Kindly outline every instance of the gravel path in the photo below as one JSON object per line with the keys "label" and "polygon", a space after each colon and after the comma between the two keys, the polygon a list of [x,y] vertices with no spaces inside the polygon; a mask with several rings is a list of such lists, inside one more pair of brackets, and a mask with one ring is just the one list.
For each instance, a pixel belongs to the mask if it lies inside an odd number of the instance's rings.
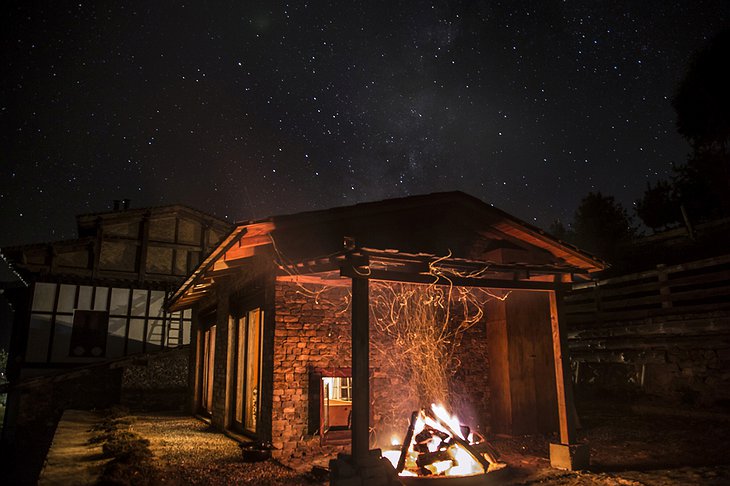
{"label": "gravel path", "polygon": [[[501,439],[494,443],[514,473],[505,485],[606,486],[622,485],[628,486],[730,485],[730,461],[726,458],[730,442],[727,425],[697,420],[637,415],[615,412],[607,413],[604,408],[587,415],[582,440],[591,446],[593,472],[569,472],[550,469],[546,454],[548,437]],[[298,473],[274,461],[249,464],[242,462],[238,443],[195,418],[177,415],[137,415],[131,429],[150,441],[150,447],[156,458],[162,485],[253,485],[316,486],[328,484],[307,474]]]}
{"label": "gravel path", "polygon": [[264,486],[282,485],[287,486],[324,484],[313,480],[310,476],[297,473],[272,460],[256,463],[244,463],[241,459],[241,453],[237,442],[213,429],[207,424],[195,418],[176,415],[137,415],[131,429],[150,441],[150,448],[157,459],[157,466],[160,470],[161,484],[172,485],[214,485],[218,484]]}

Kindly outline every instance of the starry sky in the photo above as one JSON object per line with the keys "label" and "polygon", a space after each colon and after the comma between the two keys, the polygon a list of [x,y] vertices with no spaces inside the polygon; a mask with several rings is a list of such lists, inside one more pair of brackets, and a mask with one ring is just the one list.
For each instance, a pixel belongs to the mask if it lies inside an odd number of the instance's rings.
{"label": "starry sky", "polygon": [[75,238],[75,214],[112,210],[113,199],[130,198],[133,207],[182,203],[233,221],[438,191],[462,190],[545,229],[556,218],[569,222],[581,198],[593,190],[612,195],[629,209],[650,181],[668,177],[672,163],[685,162],[690,146],[676,133],[671,98],[693,52],[730,21],[730,3],[726,0],[359,1],[111,2],[42,2],[26,0],[4,3],[0,26],[3,72],[0,82],[0,246]]}

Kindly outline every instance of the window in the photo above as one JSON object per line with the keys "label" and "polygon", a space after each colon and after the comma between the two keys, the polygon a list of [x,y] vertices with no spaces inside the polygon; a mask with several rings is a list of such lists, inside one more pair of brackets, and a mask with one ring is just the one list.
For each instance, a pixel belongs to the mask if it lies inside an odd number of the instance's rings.
{"label": "window", "polygon": [[320,428],[323,443],[335,443],[349,441],[351,437],[352,391],[352,378],[348,376],[323,376],[320,381]]}
{"label": "window", "polygon": [[208,330],[200,332],[200,344],[202,363],[202,376],[201,397],[201,412],[207,415],[212,415],[213,395],[213,386],[214,372],[215,352],[216,326],[212,325]]}
{"label": "window", "polygon": [[75,357],[103,357],[106,353],[107,334],[109,319],[109,315],[107,311],[102,311],[80,310],[76,309],[73,315],[73,324],[70,345],[69,355]]}
{"label": "window", "polygon": [[245,388],[245,412],[244,429],[250,432],[256,433],[257,421],[260,402],[259,392],[260,388],[261,350],[261,329],[263,318],[263,312],[257,308],[248,312],[247,319],[246,371]]}
{"label": "window", "polygon": [[231,328],[235,330],[233,351],[234,389],[231,398],[231,405],[232,419],[231,428],[237,431],[253,435],[257,434],[257,428],[260,405],[260,394],[262,354],[261,350],[262,342],[263,310],[256,308],[245,312],[241,318],[232,318]]}

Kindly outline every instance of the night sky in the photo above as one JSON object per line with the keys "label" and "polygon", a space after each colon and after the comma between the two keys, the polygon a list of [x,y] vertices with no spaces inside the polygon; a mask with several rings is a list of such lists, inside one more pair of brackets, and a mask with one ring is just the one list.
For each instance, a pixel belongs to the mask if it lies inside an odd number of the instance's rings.
{"label": "night sky", "polygon": [[131,198],[133,207],[182,203],[233,221],[438,191],[462,190],[544,228],[556,218],[569,221],[581,198],[591,190],[613,195],[629,209],[649,182],[669,176],[671,164],[685,162],[690,146],[677,134],[670,100],[693,52],[730,21],[730,3],[726,0],[464,1],[391,1],[275,2],[4,2],[0,26],[3,72],[0,88],[0,245],[41,242],[75,237],[75,214],[112,210],[113,199]]}

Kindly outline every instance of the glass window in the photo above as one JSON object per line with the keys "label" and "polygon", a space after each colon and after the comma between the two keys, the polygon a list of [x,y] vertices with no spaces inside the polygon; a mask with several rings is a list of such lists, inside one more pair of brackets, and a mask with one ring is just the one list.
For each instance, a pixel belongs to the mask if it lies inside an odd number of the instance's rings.
{"label": "glass window", "polygon": [[107,310],[107,305],[109,294],[109,289],[106,287],[97,287],[96,289],[93,308],[95,310]]}
{"label": "glass window", "polygon": [[245,422],[244,426],[247,431],[256,433],[257,419],[260,401],[260,379],[261,357],[261,329],[263,318],[263,312],[259,309],[255,309],[248,312],[247,317],[246,381],[245,392]]}
{"label": "glass window", "polygon": [[127,315],[128,310],[130,289],[113,288],[111,296],[110,315]]}
{"label": "glass window", "polygon": [[127,318],[111,317],[109,320],[109,324],[107,340],[107,356],[110,358],[120,357],[124,355],[124,345],[127,322]]}
{"label": "glass window", "polygon": [[161,347],[164,331],[164,325],[165,321],[161,319],[150,319],[148,322],[147,343],[148,343],[146,350],[149,351],[159,349],[160,345]]}
{"label": "glass window", "polygon": [[92,307],[92,287],[88,286],[80,286],[79,289],[78,301],[76,307],[76,308],[86,310],[90,310]]}
{"label": "glass window", "polygon": [[127,347],[127,354],[139,353],[143,351],[144,327],[144,319],[130,319],[130,323]]}
{"label": "glass window", "polygon": [[149,317],[162,317],[164,313],[163,314],[162,306],[164,302],[165,297],[165,293],[162,291],[151,291],[149,311]]}
{"label": "glass window", "polygon": [[134,289],[133,291],[132,302],[131,315],[136,316],[145,316],[147,308],[147,301],[148,291],[144,290]]}
{"label": "glass window", "polygon": [[49,312],[53,311],[56,289],[56,284],[42,283],[35,283],[34,297],[32,307],[32,311],[42,311]]}
{"label": "glass window", "polygon": [[331,443],[350,440],[351,436],[352,390],[352,377],[332,377],[322,376],[320,390],[321,395],[320,402],[320,428],[323,441]]}
{"label": "glass window", "polygon": [[74,285],[61,284],[63,285],[60,285],[57,311],[70,313],[74,311],[75,304],[76,290],[78,288]]}

